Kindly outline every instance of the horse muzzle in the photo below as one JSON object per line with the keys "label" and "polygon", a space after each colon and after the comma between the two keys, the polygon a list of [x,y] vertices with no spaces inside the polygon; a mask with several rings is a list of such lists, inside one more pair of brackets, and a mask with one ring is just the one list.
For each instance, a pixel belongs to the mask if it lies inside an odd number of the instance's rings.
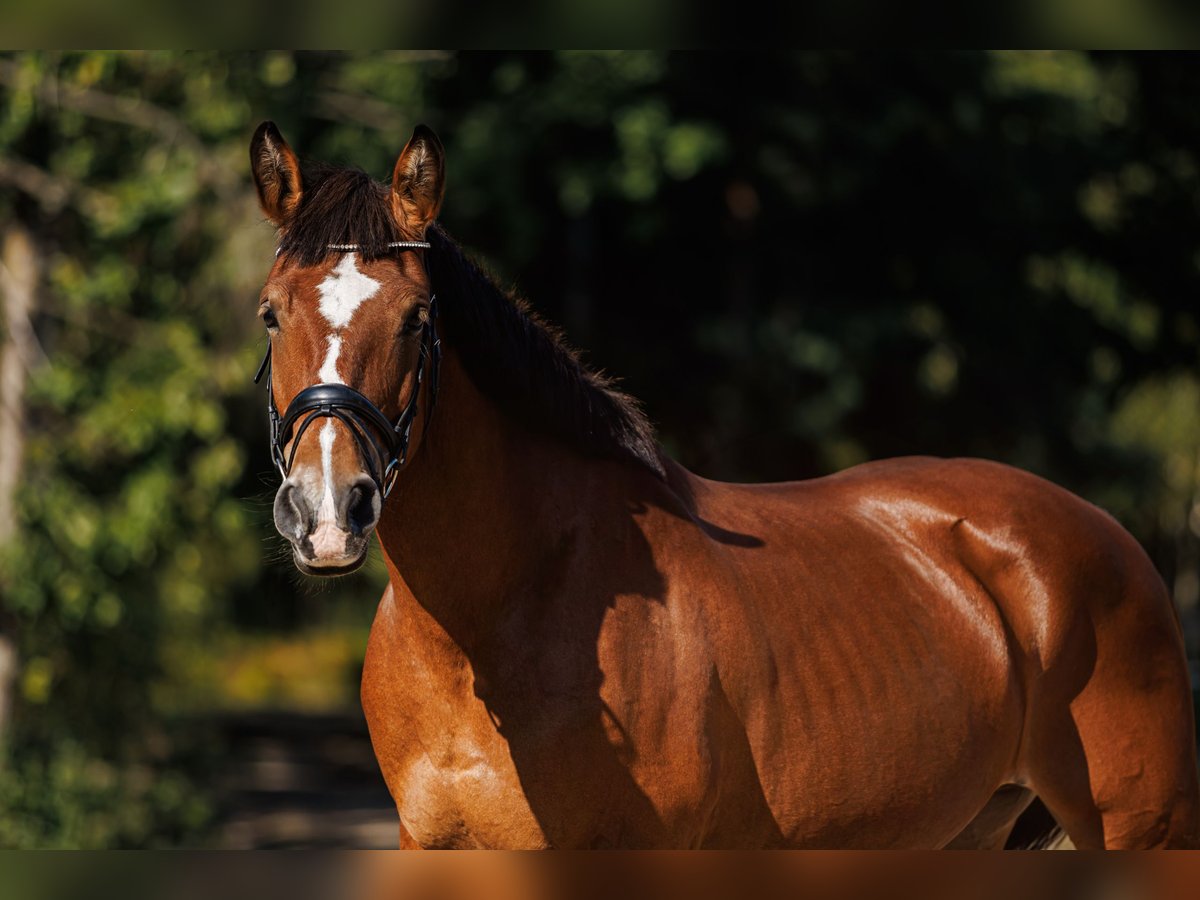
{"label": "horse muzzle", "polygon": [[303,573],[318,576],[332,576],[346,574],[359,568],[366,557],[370,535],[377,524],[381,508],[379,490],[373,478],[363,475],[337,488],[325,489],[320,478],[306,478],[306,470],[298,470],[295,475],[286,479],[275,497],[274,516],[277,529],[292,545],[295,564]]}

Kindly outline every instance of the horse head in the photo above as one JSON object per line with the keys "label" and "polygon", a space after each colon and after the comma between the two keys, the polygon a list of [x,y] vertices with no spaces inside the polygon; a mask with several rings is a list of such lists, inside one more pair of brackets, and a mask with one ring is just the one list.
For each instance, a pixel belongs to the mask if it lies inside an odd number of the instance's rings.
{"label": "horse head", "polygon": [[391,186],[378,183],[360,171],[319,167],[304,168],[273,123],[263,122],[250,145],[251,167],[263,213],[280,230],[278,255],[260,296],[259,315],[268,331],[269,347],[259,375],[267,371],[272,453],[283,478],[274,503],[275,527],[291,544],[297,568],[309,575],[339,575],[355,570],[362,563],[385,500],[400,470],[418,450],[435,394],[439,352],[435,302],[424,256],[426,231],[436,217],[444,194],[444,158],[441,143],[430,129],[419,125],[395,164]]}

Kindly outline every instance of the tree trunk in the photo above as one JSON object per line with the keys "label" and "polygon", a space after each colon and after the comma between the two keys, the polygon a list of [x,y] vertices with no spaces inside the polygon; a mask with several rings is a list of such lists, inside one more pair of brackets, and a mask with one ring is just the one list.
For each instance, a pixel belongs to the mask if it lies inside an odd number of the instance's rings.
{"label": "tree trunk", "polygon": [[[16,497],[24,445],[24,401],[26,374],[29,368],[40,355],[31,322],[39,276],[39,262],[36,248],[27,230],[19,224],[11,224],[6,228],[0,248],[0,298],[3,302],[4,324],[0,349],[0,547],[8,542],[17,531]],[[6,735],[12,708],[13,692],[18,670],[17,644],[14,618],[4,606],[2,585],[0,585],[0,740]]]}

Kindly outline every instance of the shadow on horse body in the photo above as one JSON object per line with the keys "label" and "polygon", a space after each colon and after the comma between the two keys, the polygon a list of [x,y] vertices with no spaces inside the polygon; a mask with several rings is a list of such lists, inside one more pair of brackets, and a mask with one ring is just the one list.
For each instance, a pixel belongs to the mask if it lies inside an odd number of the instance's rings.
{"label": "shadow on horse body", "polygon": [[1104,513],[1043,480],[997,464],[971,460],[902,459],[869,464],[827,478],[786,484],[736,485],[703,480],[663,456],[636,404],[583,365],[522,302],[502,293],[434,223],[444,190],[443,152],[434,134],[420,126],[398,160],[390,188],[349,169],[302,170],[275,127],[265,122],[251,145],[252,166],[264,211],[280,229],[280,251],[259,306],[271,336],[273,438],[283,476],[275,519],[304,572],[335,575],[360,565],[371,531],[378,534],[391,577],[369,639],[361,693],[377,757],[400,816],[402,845],[430,847],[1002,847],[1020,814],[1036,795],[1079,847],[1192,845],[1198,808],[1190,690],[1177,621],[1161,581],[1135,541]]}

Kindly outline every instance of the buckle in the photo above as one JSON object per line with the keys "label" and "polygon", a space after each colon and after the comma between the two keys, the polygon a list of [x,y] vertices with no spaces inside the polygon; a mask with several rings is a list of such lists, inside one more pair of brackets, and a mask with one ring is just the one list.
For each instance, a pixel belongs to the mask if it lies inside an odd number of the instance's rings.
{"label": "buckle", "polygon": [[386,467],[381,480],[381,499],[385,501],[390,494],[396,482],[399,472],[399,460],[394,456]]}

